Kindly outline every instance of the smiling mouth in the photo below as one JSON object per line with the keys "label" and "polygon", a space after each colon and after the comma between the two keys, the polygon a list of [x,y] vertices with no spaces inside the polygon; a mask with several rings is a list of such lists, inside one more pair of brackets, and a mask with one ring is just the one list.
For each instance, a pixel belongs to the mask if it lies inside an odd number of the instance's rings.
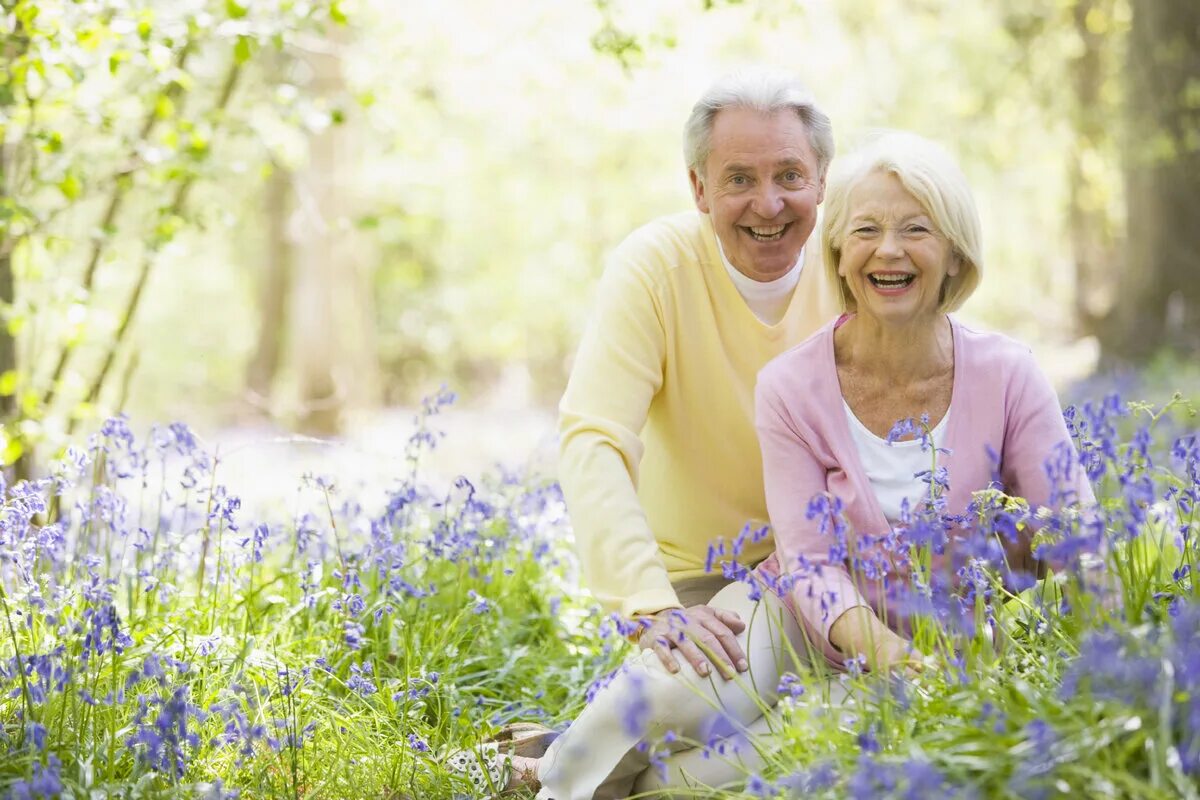
{"label": "smiling mouth", "polygon": [[756,241],[764,243],[774,242],[780,240],[784,235],[791,223],[787,223],[782,225],[762,226],[743,226],[742,229],[752,238]]}
{"label": "smiling mouth", "polygon": [[871,274],[867,277],[873,285],[885,289],[893,289],[907,287],[914,281],[916,276],[912,274],[905,274],[895,273],[893,274]]}

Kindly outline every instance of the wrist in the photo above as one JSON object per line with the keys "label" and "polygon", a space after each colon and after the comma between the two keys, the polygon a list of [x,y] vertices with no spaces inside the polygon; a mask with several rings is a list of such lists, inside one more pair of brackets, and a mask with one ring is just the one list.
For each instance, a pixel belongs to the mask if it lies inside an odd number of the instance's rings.
{"label": "wrist", "polygon": [[876,651],[882,642],[895,634],[883,624],[869,607],[857,606],[846,611],[834,621],[829,630],[829,640],[833,647],[847,656],[870,655]]}
{"label": "wrist", "polygon": [[636,611],[629,619],[629,628],[625,636],[627,640],[635,644],[639,643],[642,635],[653,623],[663,618],[669,612],[675,610],[682,610],[681,606],[670,606],[651,611]]}

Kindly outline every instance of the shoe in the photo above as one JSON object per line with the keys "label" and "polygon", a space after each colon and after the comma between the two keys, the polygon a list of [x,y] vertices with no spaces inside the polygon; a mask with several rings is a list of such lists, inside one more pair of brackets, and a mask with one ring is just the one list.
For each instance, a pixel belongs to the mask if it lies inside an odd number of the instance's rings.
{"label": "shoe", "polygon": [[[493,738],[473,748],[454,751],[444,761],[447,770],[468,780],[474,789],[501,794],[523,787],[538,789],[537,775],[514,775],[512,757],[542,758],[550,744],[559,735],[557,731],[532,723],[515,723],[505,727]],[[515,776],[518,782],[509,786]]]}

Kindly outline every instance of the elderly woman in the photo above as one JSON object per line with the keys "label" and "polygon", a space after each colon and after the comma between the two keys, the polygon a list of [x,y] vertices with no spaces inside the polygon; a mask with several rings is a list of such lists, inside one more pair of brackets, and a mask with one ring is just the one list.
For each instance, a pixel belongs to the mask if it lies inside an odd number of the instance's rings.
{"label": "elderly woman", "polygon": [[[761,584],[780,585],[781,574],[792,577],[792,588],[782,599],[737,583],[722,590],[711,604],[738,613],[749,623],[738,638],[750,662],[749,675],[734,681],[714,680],[688,668],[670,674],[650,649],[641,651],[540,759],[536,749],[513,748],[514,758],[489,760],[498,785],[542,783],[541,800],[627,797],[632,792],[669,792],[671,787],[723,785],[758,765],[754,747],[733,751],[733,740],[769,729],[763,714],[775,704],[780,678],[792,665],[790,655],[815,644],[833,666],[861,653],[875,669],[905,662],[912,647],[881,615],[882,582],[856,583],[844,563],[830,561],[830,539],[808,515],[809,500],[821,494],[841,499],[852,536],[886,534],[929,489],[916,474],[929,469],[932,455],[916,438],[889,443],[896,420],[923,417],[949,479],[947,510],[961,514],[974,492],[992,485],[996,467],[1004,490],[1037,506],[1052,502],[1044,464],[1069,437],[1055,393],[1027,348],[1004,336],[974,331],[949,316],[978,287],[982,266],[978,217],[965,178],[938,146],[913,135],[896,133],[878,137],[829,181],[823,235],[825,269],[840,287],[844,313],[804,342],[774,359],[758,376],[756,411],[768,507],[778,549],[754,571]],[[1079,502],[1093,499],[1082,470],[1076,467],[1069,493]],[[659,769],[650,769],[646,746],[669,731]],[[1009,556],[1029,561],[1027,542]],[[835,701],[843,694],[836,682],[830,691]]]}
{"label": "elderly woman", "polygon": [[[797,576],[789,600],[813,641],[835,665],[849,655],[862,655],[875,668],[906,660],[911,645],[881,613],[884,581],[854,581],[843,563],[830,563],[830,541],[807,511],[810,498],[823,492],[841,500],[851,536],[884,534],[900,520],[905,499],[915,508],[930,488],[917,474],[930,469],[932,453],[911,433],[905,441],[888,441],[897,420],[925,418],[939,464],[948,475],[947,512],[963,514],[974,492],[992,485],[997,471],[1005,493],[1025,498],[1034,508],[1056,502],[1094,500],[1082,469],[1072,468],[1069,486],[1052,486],[1044,465],[1070,441],[1056,394],[1026,347],[1002,335],[973,330],[950,316],[978,286],[982,269],[979,219],[964,177],[943,149],[913,134],[889,133],[875,139],[840,168],[829,187],[823,232],[824,264],[840,286],[844,313],[802,344],[776,358],[760,373],[756,394],[756,422],[763,457],[766,499],[776,539],[776,554],[759,568],[769,578],[785,573]],[[1008,553],[1010,559],[1031,563],[1028,539]]]}

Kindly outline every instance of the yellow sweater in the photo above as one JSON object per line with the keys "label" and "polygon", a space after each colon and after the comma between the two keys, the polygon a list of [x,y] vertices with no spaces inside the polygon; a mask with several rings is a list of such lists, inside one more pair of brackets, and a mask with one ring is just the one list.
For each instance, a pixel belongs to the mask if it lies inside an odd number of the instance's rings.
{"label": "yellow sweater", "polygon": [[[802,275],[786,314],[778,324],[767,326],[754,315],[726,273],[708,216],[693,211],[662,218],[634,232],[615,250],[601,278],[595,311],[582,341],[560,409],[560,480],[570,512],[585,582],[605,608],[628,616],[679,605],[671,582],[703,574],[709,544],[721,536],[730,542],[747,523],[766,525],[761,458],[753,424],[755,374],[775,356],[809,336],[836,313],[836,299],[820,263],[818,242],[809,238]],[[770,537],[743,550],[741,563],[753,563],[769,555],[775,545]]]}

